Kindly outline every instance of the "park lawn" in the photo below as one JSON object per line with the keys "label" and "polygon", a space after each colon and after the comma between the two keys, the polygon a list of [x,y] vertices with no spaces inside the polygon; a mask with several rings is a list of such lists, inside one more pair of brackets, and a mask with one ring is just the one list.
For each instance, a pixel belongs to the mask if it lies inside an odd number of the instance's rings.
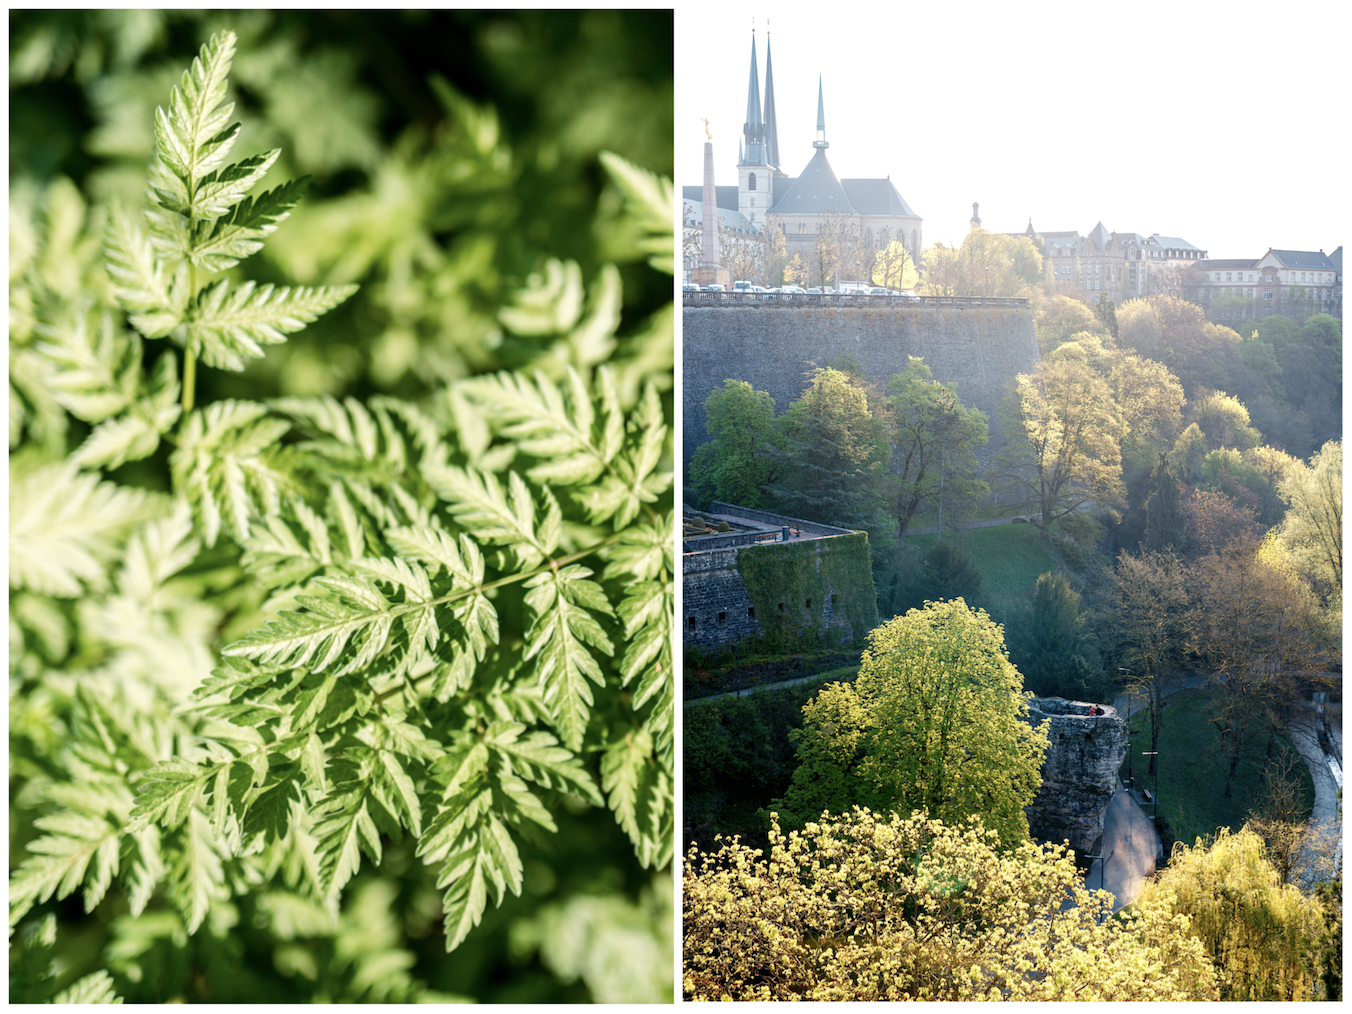
{"label": "park lawn", "polygon": [[[1219,826],[1238,831],[1257,802],[1261,792],[1267,742],[1264,734],[1249,746],[1238,767],[1232,798],[1223,796],[1229,761],[1221,755],[1219,735],[1210,720],[1209,694],[1202,690],[1186,689],[1167,697],[1159,743],[1159,810],[1177,840],[1192,846],[1197,837],[1214,834]],[[1149,758],[1141,754],[1150,747],[1149,715],[1143,711],[1133,715],[1129,726],[1132,732],[1130,764],[1139,786],[1155,790],[1155,780],[1147,775]],[[1296,765],[1303,782],[1307,815],[1314,802],[1313,783],[1303,762]],[[1274,753],[1283,746],[1295,753],[1295,748],[1285,736],[1277,735]],[[1126,760],[1119,771],[1124,781],[1129,773]],[[1154,808],[1146,804],[1145,811],[1150,814]]]}
{"label": "park lawn", "polygon": [[[1037,529],[1030,524],[1010,524],[962,531],[946,536],[973,556],[984,577],[989,605],[988,611],[997,618],[1015,616],[1026,602],[1030,602],[1039,576],[1044,573],[1059,571],[1061,567]],[[933,535],[908,536],[907,543],[926,551],[936,542]]]}

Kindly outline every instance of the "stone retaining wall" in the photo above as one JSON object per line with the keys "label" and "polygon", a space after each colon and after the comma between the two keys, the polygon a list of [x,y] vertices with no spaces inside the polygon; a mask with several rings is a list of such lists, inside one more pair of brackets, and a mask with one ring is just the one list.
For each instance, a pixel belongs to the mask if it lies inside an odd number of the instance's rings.
{"label": "stone retaining wall", "polygon": [[939,306],[797,307],[765,305],[684,306],[683,311],[683,454],[686,461],[708,437],[703,405],[710,392],[729,378],[743,380],[773,396],[779,414],[806,389],[809,372],[843,356],[857,359],[871,378],[882,383],[906,368],[909,356],[922,357],[938,381],[955,383],[962,403],[985,411],[992,430],[992,448],[999,445],[997,409],[1018,372],[1028,372],[1040,361],[1030,310],[1022,307],[947,307]]}

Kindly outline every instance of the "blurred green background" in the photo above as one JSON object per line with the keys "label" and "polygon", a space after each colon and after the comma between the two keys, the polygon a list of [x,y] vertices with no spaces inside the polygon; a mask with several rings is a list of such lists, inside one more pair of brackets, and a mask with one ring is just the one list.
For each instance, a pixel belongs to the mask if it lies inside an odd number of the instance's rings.
{"label": "blurred green background", "polygon": [[[305,173],[313,177],[308,197],[259,254],[232,272],[261,282],[361,284],[356,296],[239,374],[202,370],[198,400],[321,394],[418,398],[448,379],[491,370],[529,368],[560,376],[555,345],[589,314],[619,313],[617,337],[598,342],[590,361],[671,356],[648,337],[670,330],[673,278],[651,268],[597,154],[609,150],[661,176],[672,174],[672,12],[70,11],[10,11],[10,245],[40,218],[45,191],[64,176],[86,204],[85,231],[97,238],[100,211],[115,196],[130,208],[141,206],[155,110],[212,32],[232,28],[240,39],[231,79],[242,156],[280,146],[282,155],[260,190]],[[408,843],[389,846],[379,870],[364,869],[346,893],[339,930],[280,941],[265,896],[242,896],[236,923],[180,941],[146,923],[128,930],[114,892],[89,916],[78,894],[40,907],[60,923],[57,963],[71,977],[110,967],[127,1002],[381,999],[379,991],[354,992],[362,954],[400,953],[388,983],[415,980],[440,994],[492,1002],[631,1000],[671,994],[671,881],[642,870],[608,812],[588,810],[560,817],[560,831],[524,851],[526,891],[485,914],[484,924],[453,955],[444,953],[438,892]],[[47,731],[11,726],[10,845],[12,866],[35,833],[23,786],[59,750],[57,731],[70,715],[52,713]],[[118,482],[167,486],[162,454],[116,472]],[[11,353],[27,339],[11,314]],[[75,421],[64,442],[77,447],[86,432]],[[606,310],[617,277],[618,310]],[[98,261],[96,239],[80,255]],[[385,1000],[412,998],[396,989]]]}

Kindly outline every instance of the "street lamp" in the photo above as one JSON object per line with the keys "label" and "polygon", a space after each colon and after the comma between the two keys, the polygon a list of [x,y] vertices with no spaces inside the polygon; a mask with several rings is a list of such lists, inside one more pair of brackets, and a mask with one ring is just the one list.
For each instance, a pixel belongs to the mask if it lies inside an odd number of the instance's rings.
{"label": "street lamp", "polygon": [[[1156,760],[1155,767],[1154,815],[1152,818],[1155,822],[1156,830],[1158,835],[1158,782],[1159,764]],[[1157,756],[1159,751],[1143,751],[1143,756]]]}
{"label": "street lamp", "polygon": [[[1133,757],[1131,749],[1131,741],[1132,731],[1130,727],[1130,723],[1132,714],[1131,709],[1131,705],[1135,695],[1130,693],[1127,696],[1127,712],[1128,740],[1128,780],[1133,791],[1134,791],[1134,777],[1132,767],[1132,763]],[[1125,672],[1130,679],[1130,671],[1123,667],[1118,667],[1120,671]]]}

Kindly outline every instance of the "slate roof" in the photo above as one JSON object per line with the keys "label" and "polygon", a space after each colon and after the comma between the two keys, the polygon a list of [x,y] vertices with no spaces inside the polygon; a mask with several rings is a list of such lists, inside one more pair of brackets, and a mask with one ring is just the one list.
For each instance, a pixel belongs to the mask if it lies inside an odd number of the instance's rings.
{"label": "slate roof", "polygon": [[1087,238],[1096,250],[1105,250],[1110,240],[1110,235],[1103,225],[1100,220]]}
{"label": "slate roof", "polygon": [[890,179],[845,179],[840,182],[850,201],[858,213],[866,215],[918,217],[901,196]]}
{"label": "slate roof", "polygon": [[[715,203],[717,208],[735,211],[738,209],[738,188],[735,184],[724,186],[715,186]],[[698,205],[702,205],[703,195],[703,186],[698,184],[693,186],[683,186],[681,195],[683,199],[693,201]]]}
{"label": "slate roof", "polygon": [[[716,206],[716,214],[719,224],[740,232],[759,232],[759,228],[752,225],[747,218],[735,209],[728,209],[721,206]],[[682,218],[682,222],[691,221],[698,226],[702,226],[702,199],[692,201],[683,194],[684,204]]]}
{"label": "slate roof", "polygon": [[1341,283],[1342,267],[1342,257],[1343,247],[1340,245],[1329,257],[1330,263],[1334,265],[1339,277],[1338,279]]}
{"label": "slate roof", "polygon": [[1259,261],[1254,259],[1212,259],[1196,261],[1199,270],[1254,269]]}
{"label": "slate roof", "polygon": [[1327,255],[1322,252],[1279,250],[1274,249],[1269,252],[1279,260],[1283,267],[1291,269],[1337,270],[1337,266],[1332,263]]}
{"label": "slate roof", "polygon": [[770,213],[781,215],[788,214],[857,213],[842,185],[835,175],[826,157],[825,149],[819,147],[801,173],[780,197],[776,186],[776,201]]}

